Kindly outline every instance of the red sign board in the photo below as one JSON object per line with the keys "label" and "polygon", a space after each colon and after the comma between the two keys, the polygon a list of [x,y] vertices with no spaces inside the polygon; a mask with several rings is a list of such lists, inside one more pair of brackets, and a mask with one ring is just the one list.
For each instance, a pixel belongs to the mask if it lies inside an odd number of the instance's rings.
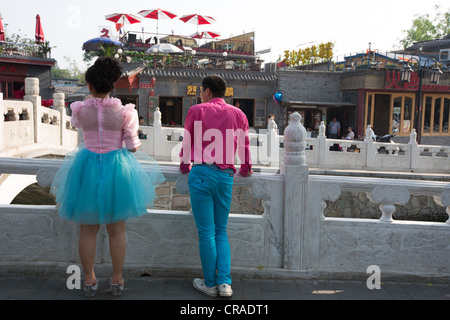
{"label": "red sign board", "polygon": [[[386,79],[387,84],[383,89],[400,90],[405,90],[418,91],[419,87],[419,77],[417,73],[413,72],[411,76],[410,82],[401,82],[401,71],[392,70],[387,72]],[[422,85],[422,90],[427,91],[446,92],[450,92],[450,85]]]}
{"label": "red sign board", "polygon": [[0,63],[0,74],[9,74],[22,75],[26,75],[27,73],[27,67],[22,65],[10,64],[6,64]]}

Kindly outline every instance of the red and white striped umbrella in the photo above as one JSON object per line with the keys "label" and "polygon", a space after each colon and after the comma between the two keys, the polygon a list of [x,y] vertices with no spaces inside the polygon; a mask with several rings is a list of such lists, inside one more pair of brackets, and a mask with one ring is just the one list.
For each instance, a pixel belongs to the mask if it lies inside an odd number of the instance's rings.
{"label": "red and white striped umbrella", "polygon": [[138,14],[143,16],[144,18],[148,18],[157,20],[164,19],[172,19],[178,16],[168,11],[158,8],[159,9],[143,10],[138,13]]}
{"label": "red and white striped umbrella", "polygon": [[191,38],[198,39],[213,39],[221,36],[220,33],[209,31],[205,31],[203,32],[198,32],[190,36]]}
{"label": "red and white striped umbrella", "polygon": [[125,25],[126,24],[133,24],[142,22],[143,17],[136,15],[132,14],[118,13],[114,13],[112,14],[104,16],[106,20],[111,21],[117,24],[118,23]]}
{"label": "red and white striped umbrella", "polygon": [[168,11],[158,8],[159,9],[143,10],[137,13],[145,18],[153,19],[157,20],[157,35],[159,32],[159,20],[168,19],[172,19],[178,16]]}
{"label": "red and white striped umbrella", "polygon": [[211,24],[217,21],[213,18],[209,16],[205,16],[197,14],[190,14],[182,17],[179,19],[186,23],[191,23],[199,25]]}
{"label": "red and white striped umbrella", "polygon": [[35,31],[36,44],[39,44],[44,43],[45,38],[43,29],[40,18],[39,13],[36,17],[36,33]]}
{"label": "red and white striped umbrella", "polygon": [[217,21],[213,18],[209,16],[205,16],[197,14],[190,14],[181,17],[180,20],[186,23],[196,24],[197,26],[197,33],[198,31],[198,26],[201,25],[211,24]]}

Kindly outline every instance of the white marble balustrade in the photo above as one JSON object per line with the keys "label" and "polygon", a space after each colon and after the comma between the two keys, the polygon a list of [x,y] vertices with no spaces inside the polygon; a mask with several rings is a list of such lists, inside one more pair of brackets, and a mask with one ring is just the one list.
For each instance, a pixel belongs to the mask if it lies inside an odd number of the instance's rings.
{"label": "white marble balustrade", "polygon": [[[445,182],[420,181],[395,179],[341,177],[309,175],[305,152],[306,134],[299,121],[299,115],[294,114],[285,136],[285,155],[280,174],[256,173],[247,178],[236,176],[235,185],[249,185],[253,196],[262,199],[265,211],[263,215],[231,214],[229,221],[229,234],[232,251],[232,273],[250,277],[277,277],[281,278],[337,276],[348,278],[367,277],[366,271],[369,266],[376,265],[380,267],[383,279],[406,277],[444,278],[450,276],[450,218],[448,223],[396,221],[391,218],[396,205],[404,205],[412,194],[433,196],[436,202],[450,210],[450,186]],[[77,254],[77,226],[70,222],[60,220],[55,206],[0,205],[0,270],[42,273],[64,273],[68,265],[79,262]],[[134,274],[151,273],[167,274],[171,272],[185,275],[200,272],[197,235],[193,218],[190,212],[149,210],[149,215],[127,222],[127,247],[126,269]],[[323,214],[327,200],[336,201],[342,191],[358,191],[367,193],[371,201],[380,205],[382,216],[380,220],[336,218],[325,218]],[[48,186],[60,164],[60,160],[0,158],[0,173],[34,175],[42,186]],[[188,192],[187,176],[181,174],[176,166],[162,166],[163,173],[169,181],[175,181],[178,192],[184,194]],[[107,248],[107,234],[102,232],[96,260],[100,266],[109,266],[111,260]]]}

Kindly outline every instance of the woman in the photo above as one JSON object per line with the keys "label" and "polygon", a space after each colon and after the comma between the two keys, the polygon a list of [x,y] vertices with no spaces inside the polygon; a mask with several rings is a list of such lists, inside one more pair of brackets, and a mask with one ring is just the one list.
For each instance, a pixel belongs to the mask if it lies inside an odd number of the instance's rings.
{"label": "woman", "polygon": [[[72,103],[72,125],[82,130],[85,146],[67,157],[63,165],[56,175],[51,190],[56,197],[61,218],[80,223],[79,252],[85,276],[84,290],[87,297],[94,297],[98,289],[98,282],[95,275],[94,266],[97,233],[100,225],[105,224],[108,232],[113,271],[110,283],[113,296],[120,296],[124,288],[124,282],[122,275],[126,249],[125,220],[147,214],[147,207],[151,206],[156,197],[155,188],[165,180],[154,160],[148,156],[146,160],[154,164],[150,174],[147,174],[133,155],[139,148],[141,144],[137,134],[139,125],[137,112],[132,104],[123,106],[119,99],[110,98],[110,93],[121,76],[122,70],[117,60],[110,58],[99,58],[86,74],[86,80],[92,96],[85,101]],[[126,148],[122,148],[125,141]]]}

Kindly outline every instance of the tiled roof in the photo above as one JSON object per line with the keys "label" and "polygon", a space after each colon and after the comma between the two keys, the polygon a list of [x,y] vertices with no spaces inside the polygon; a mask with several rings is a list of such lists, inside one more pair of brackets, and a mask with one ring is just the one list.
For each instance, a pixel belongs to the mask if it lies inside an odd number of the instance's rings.
{"label": "tiled roof", "polygon": [[45,65],[52,64],[54,65],[56,62],[56,60],[51,58],[43,58],[35,56],[22,55],[18,54],[8,54],[2,53],[4,54],[0,54],[0,61],[8,62],[13,61],[21,63],[36,64],[40,65],[45,64]]}
{"label": "tiled roof", "polygon": [[449,34],[442,39],[431,40],[427,41],[417,42],[415,43],[411,46],[406,49],[406,51],[419,51],[420,46],[424,52],[439,52],[440,49],[446,49],[450,48],[450,39]]}
{"label": "tiled roof", "polygon": [[143,64],[139,63],[124,63],[121,65],[123,70],[122,76],[125,77],[129,77],[141,72],[145,68]]}
{"label": "tiled roof", "polygon": [[53,91],[56,93],[64,93],[66,96],[74,94],[84,88],[80,86],[54,86],[55,90]]}
{"label": "tiled roof", "polygon": [[217,75],[221,76],[225,80],[231,80],[254,81],[261,81],[272,82],[277,80],[277,76],[273,73],[257,72],[241,72],[237,71],[217,70],[207,70],[185,69],[153,69],[147,68],[141,72],[142,75],[150,77],[154,76],[157,77],[165,77],[188,78],[203,78],[209,75]]}

